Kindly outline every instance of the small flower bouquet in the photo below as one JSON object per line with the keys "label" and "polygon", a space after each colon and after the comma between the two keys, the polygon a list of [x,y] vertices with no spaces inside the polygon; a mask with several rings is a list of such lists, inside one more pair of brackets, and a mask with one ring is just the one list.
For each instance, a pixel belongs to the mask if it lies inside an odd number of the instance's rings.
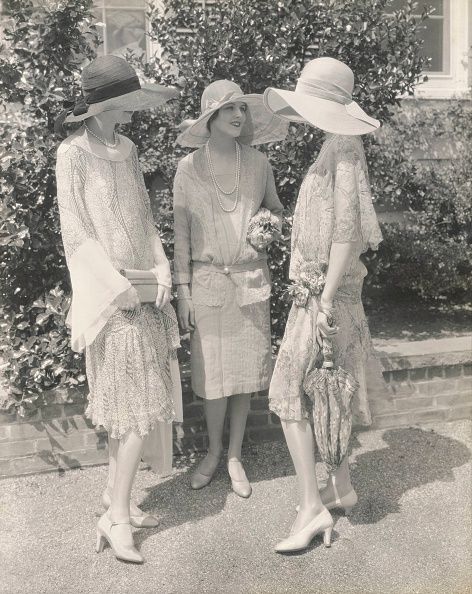
{"label": "small flower bouquet", "polygon": [[328,267],[327,262],[304,262],[300,267],[297,281],[288,287],[288,292],[291,296],[295,304],[299,307],[305,307],[310,296],[316,296],[321,295],[326,281],[326,274]]}
{"label": "small flower bouquet", "polygon": [[247,235],[247,240],[257,251],[261,251],[267,247],[275,238],[281,234],[281,226],[280,219],[265,208],[261,208],[251,219],[249,223]]}

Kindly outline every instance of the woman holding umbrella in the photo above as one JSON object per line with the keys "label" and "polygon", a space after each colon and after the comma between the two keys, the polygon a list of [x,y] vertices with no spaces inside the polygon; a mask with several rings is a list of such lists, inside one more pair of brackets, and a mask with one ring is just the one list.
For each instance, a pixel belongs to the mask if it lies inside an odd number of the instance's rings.
{"label": "woman holding umbrella", "polygon": [[[300,503],[297,516],[289,537],[277,545],[276,552],[289,552],[306,548],[317,533],[324,533],[325,544],[329,546],[333,521],[328,510],[336,508],[350,509],[358,500],[351,483],[346,455],[352,417],[356,423],[371,424],[366,389],[366,370],[373,362],[377,377],[381,378],[379,365],[372,356],[371,340],[361,300],[361,291],[366,269],[358,257],[368,249],[376,249],[382,239],[370,193],[367,168],[360,135],[375,131],[381,124],[366,114],[351,97],[355,79],[350,68],[338,60],[326,57],[312,60],[303,69],[294,92],[268,88],[265,93],[265,104],[275,113],[293,121],[306,122],[327,132],[321,151],[302,182],[293,220],[290,277],[294,284],[290,290],[294,299],[269,391],[270,409],[280,417],[299,483]],[[305,393],[315,393],[314,419],[316,435],[320,451],[331,473],[326,487],[320,494],[316,480],[313,436],[310,424]],[[323,352],[327,367],[333,359],[338,368],[331,376],[325,374],[323,386],[311,373],[322,364]],[[315,401],[320,392],[324,399],[322,403]]]}

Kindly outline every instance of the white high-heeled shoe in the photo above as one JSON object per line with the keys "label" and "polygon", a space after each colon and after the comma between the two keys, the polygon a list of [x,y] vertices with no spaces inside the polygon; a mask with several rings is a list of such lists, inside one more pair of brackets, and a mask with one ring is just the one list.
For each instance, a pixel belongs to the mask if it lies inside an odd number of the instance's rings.
{"label": "white high-heeled shoe", "polygon": [[[215,455],[211,452],[208,452],[204,459],[200,463],[191,478],[190,484],[192,489],[197,490],[201,489],[207,486],[211,481],[218,467],[220,460],[220,456]],[[201,469],[202,462],[207,458],[213,459],[214,468],[210,470],[210,474],[205,474],[199,470]]]}
{"label": "white high-heeled shoe", "polygon": [[[154,516],[143,512],[142,514],[138,515],[130,515],[130,523],[132,527],[139,528],[153,528],[158,527],[159,523],[158,519]],[[106,512],[108,510],[111,504],[111,499],[109,494],[107,490],[102,493],[102,505]]]}
{"label": "white high-heeled shoe", "polygon": [[328,548],[331,546],[331,536],[334,523],[330,513],[327,509],[324,509],[302,529],[296,533],[291,535],[287,538],[276,545],[275,551],[279,553],[284,553],[300,551],[308,547],[313,539],[318,534],[323,533],[324,546]]}
{"label": "white high-heeled shoe", "polygon": [[130,526],[130,522],[112,522],[106,511],[97,522],[97,533],[96,552],[101,553],[108,542],[116,558],[119,560],[131,563],[141,564],[145,561],[143,557],[137,550],[134,545],[131,533],[131,529],[129,529],[128,544],[121,543],[113,534],[112,528],[119,525],[125,525]]}
{"label": "white high-heeled shoe", "polygon": [[[244,469],[240,460],[236,459],[232,459],[228,461],[228,472],[231,480],[232,490],[239,496],[243,498],[249,498],[252,492],[252,488],[246,476]],[[242,480],[234,477],[234,466],[239,466],[238,470],[239,472],[239,476],[243,476]],[[233,473],[232,475],[231,465],[233,468]]]}

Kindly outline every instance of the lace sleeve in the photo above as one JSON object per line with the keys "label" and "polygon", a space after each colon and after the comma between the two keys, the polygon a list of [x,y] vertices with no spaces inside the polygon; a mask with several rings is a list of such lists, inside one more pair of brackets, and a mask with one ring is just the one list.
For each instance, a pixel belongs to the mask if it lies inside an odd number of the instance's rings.
{"label": "lace sleeve", "polygon": [[66,258],[68,263],[75,252],[87,239],[95,239],[95,234],[84,203],[85,165],[85,158],[82,152],[74,146],[67,149],[59,149],[57,158],[56,169],[57,193],[62,236]]}
{"label": "lace sleeve", "polygon": [[359,196],[356,169],[357,165],[355,155],[351,154],[343,154],[340,158],[336,166],[334,188],[334,228],[332,241],[336,243],[342,243],[357,242],[361,241],[361,229]]}

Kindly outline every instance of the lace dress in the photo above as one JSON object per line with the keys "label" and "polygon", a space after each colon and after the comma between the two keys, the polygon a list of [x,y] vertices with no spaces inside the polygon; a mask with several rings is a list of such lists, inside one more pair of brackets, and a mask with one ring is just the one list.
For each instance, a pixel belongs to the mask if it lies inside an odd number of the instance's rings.
{"label": "lace dress", "polygon": [[[362,141],[357,137],[330,135],[323,145],[318,158],[308,171],[301,187],[294,215],[290,272],[290,279],[296,282],[301,272],[311,263],[328,263],[331,243],[355,242],[359,248],[354,255],[337,291],[334,301],[334,315],[339,331],[333,340],[334,362],[354,375],[361,386],[353,398],[353,420],[355,424],[370,425],[371,419],[367,396],[368,387],[383,388],[383,380],[380,366],[374,354],[369,330],[361,300],[363,280],[367,272],[358,256],[368,249],[376,249],[382,238],[372,202]],[[310,297],[305,308],[292,304],[269,391],[270,410],[284,420],[300,420],[308,417],[309,403],[303,389],[303,382],[319,351],[315,336],[318,307],[316,298]]]}
{"label": "lace dress", "polygon": [[[154,267],[152,241],[156,233],[146,189],[139,165],[135,146],[127,139],[120,136],[120,146],[124,147],[123,157],[108,158],[105,151],[99,152],[82,129],[63,141],[58,151],[56,173],[62,236],[73,288],[72,313],[72,344],[76,351],[85,348],[87,377],[90,391],[86,414],[97,425],[103,426],[112,438],[119,438],[133,429],[143,437],[159,422],[170,423],[175,417],[171,363],[175,360],[179,339],[175,312],[169,304],[162,312],[147,304],[131,312],[118,310],[112,303],[115,296],[130,285],[118,272],[121,268],[150,269]],[[78,270],[88,279],[88,285],[77,281]],[[99,302],[95,296],[99,293],[104,296]]]}
{"label": "lace dress", "polygon": [[[266,157],[256,149],[242,145],[241,150],[241,171],[240,196],[234,212],[224,212],[218,203],[203,147],[180,160],[174,183],[174,229],[175,233],[174,270],[176,284],[191,284],[192,299],[195,309],[195,329],[191,336],[191,366],[192,388],[200,398],[215,399],[268,389],[272,368],[270,318],[270,298],[271,286],[266,252],[257,252],[246,239],[250,219],[263,206],[279,217],[284,210],[277,196],[272,170]],[[234,200],[234,193],[227,197],[227,208]]]}

